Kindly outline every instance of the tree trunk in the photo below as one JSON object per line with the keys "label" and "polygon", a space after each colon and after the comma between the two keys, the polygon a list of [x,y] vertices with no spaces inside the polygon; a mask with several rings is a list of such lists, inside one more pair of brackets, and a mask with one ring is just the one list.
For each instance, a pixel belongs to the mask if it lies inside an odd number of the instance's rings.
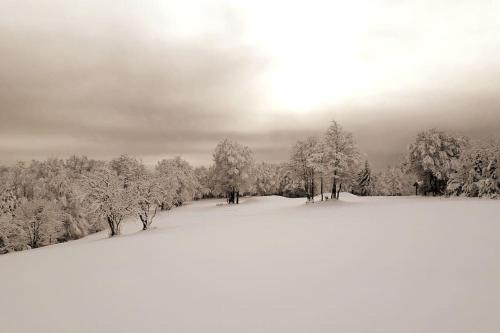
{"label": "tree trunk", "polygon": [[113,220],[109,217],[107,217],[107,221],[110,228],[110,233],[111,231],[110,235],[111,237],[116,235],[115,225],[114,224]]}
{"label": "tree trunk", "polygon": [[332,189],[331,199],[336,199],[337,197],[336,192],[337,194],[337,170],[334,170]]}
{"label": "tree trunk", "polygon": [[314,201],[315,191],[314,184],[315,186],[314,181],[314,170],[312,170],[311,185],[311,196],[313,203]]}
{"label": "tree trunk", "polygon": [[339,196],[341,191],[342,185],[340,182],[336,197],[337,200],[339,200]]}
{"label": "tree trunk", "polygon": [[140,213],[139,215],[140,219],[143,225],[143,230],[147,230],[148,227],[147,218],[144,218]]}
{"label": "tree trunk", "polygon": [[237,191],[236,194],[236,204],[239,204],[239,191]]}
{"label": "tree trunk", "polygon": [[229,193],[228,203],[230,204],[234,204],[235,202],[236,192],[234,188],[232,188],[232,189]]}
{"label": "tree trunk", "polygon": [[323,185],[323,176],[321,176],[320,188],[321,194],[321,201],[324,201],[324,197],[323,192],[324,192]]}

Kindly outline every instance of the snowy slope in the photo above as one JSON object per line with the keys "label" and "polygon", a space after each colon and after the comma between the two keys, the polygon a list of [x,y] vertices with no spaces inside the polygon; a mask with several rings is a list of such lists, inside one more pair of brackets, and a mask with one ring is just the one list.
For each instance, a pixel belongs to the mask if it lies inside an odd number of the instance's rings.
{"label": "snowy slope", "polygon": [[82,240],[35,250],[0,256],[0,332],[205,332],[209,333],[284,332],[500,332],[500,201],[432,198],[362,198],[344,195],[340,202],[305,205],[304,200],[273,197],[245,199],[240,206],[217,206],[214,200],[197,202],[161,215],[154,223],[156,229],[142,233],[138,222],[127,224],[124,235],[114,239],[106,239],[104,234],[93,235]]}

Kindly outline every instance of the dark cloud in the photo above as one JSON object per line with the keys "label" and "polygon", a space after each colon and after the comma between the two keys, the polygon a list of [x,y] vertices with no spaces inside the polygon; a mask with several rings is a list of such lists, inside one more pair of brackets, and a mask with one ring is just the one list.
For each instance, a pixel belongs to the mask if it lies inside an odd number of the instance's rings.
{"label": "dark cloud", "polygon": [[137,37],[133,27],[127,27],[131,34],[116,34],[105,27],[91,38],[85,34],[64,30],[64,25],[53,31],[39,31],[33,28],[21,29],[15,25],[0,31],[0,47],[3,51],[0,60],[0,127],[1,135],[0,156],[4,162],[50,155],[65,156],[74,153],[82,153],[105,158],[124,152],[140,155],[185,154],[196,153],[210,156],[209,151],[201,152],[199,147],[207,148],[206,141],[213,145],[231,127],[231,123],[241,121],[241,114],[250,114],[258,93],[253,76],[267,66],[265,60],[243,46],[237,48],[218,40],[202,37],[187,41],[169,41],[145,40]]}

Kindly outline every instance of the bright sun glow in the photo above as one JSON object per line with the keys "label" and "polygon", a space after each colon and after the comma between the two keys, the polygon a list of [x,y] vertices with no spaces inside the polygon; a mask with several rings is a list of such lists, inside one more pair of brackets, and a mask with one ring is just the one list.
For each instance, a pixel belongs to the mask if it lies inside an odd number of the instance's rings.
{"label": "bright sun glow", "polygon": [[[307,112],[320,107],[341,101],[352,96],[354,91],[358,91],[368,84],[368,75],[360,59],[358,50],[366,24],[367,6],[361,7],[346,2],[324,1],[294,3],[278,1],[244,1],[238,2],[230,1],[227,6],[237,9],[238,24],[242,26],[242,42],[263,55],[269,61],[270,65],[263,78],[264,97],[268,109],[289,112]],[[216,16],[206,15],[214,12],[210,2],[201,1],[197,6],[176,3],[174,8],[169,7],[168,11],[177,13],[169,22],[169,29],[173,28],[175,36],[179,38],[189,38],[203,32],[224,32],[227,27],[221,26],[222,19]]]}
{"label": "bright sun glow", "polygon": [[[367,0],[339,1],[306,1],[288,2],[267,0],[241,1],[224,1],[216,6],[210,0],[194,0],[199,4],[176,2],[164,11],[173,14],[164,20],[168,26],[169,33],[181,39],[201,35],[207,35],[220,40],[223,47],[249,47],[263,57],[270,64],[264,74],[258,73],[264,108],[273,112],[288,112],[305,113],[331,106],[340,105],[354,100],[358,103],[370,103],[368,97],[425,87],[432,81],[431,77],[441,77],[443,69],[450,68],[450,58],[457,65],[471,66],[477,63],[477,42],[491,43],[490,39],[496,40],[496,34],[482,36],[483,40],[468,39],[462,38],[465,27],[477,30],[482,24],[469,15],[474,6],[457,6],[429,15],[428,6],[419,2],[403,5],[397,2],[391,2],[384,6],[377,6],[376,2]],[[469,18],[458,24],[441,19],[443,15],[459,16]],[[233,42],[231,36],[236,36],[237,42],[233,45],[227,44]],[[484,22],[486,28],[496,19]],[[422,29],[414,28],[423,22]]]}
{"label": "bright sun glow", "polygon": [[366,20],[366,11],[348,3],[322,2],[315,3],[289,4],[284,8],[282,3],[260,3],[256,2],[244,12],[249,13],[251,22],[256,22],[249,37],[255,45],[265,50],[266,54],[270,55],[273,63],[267,78],[268,90],[268,100],[272,108],[302,113],[327,105],[340,102],[348,98],[368,84],[367,72],[359,58],[358,50]]}

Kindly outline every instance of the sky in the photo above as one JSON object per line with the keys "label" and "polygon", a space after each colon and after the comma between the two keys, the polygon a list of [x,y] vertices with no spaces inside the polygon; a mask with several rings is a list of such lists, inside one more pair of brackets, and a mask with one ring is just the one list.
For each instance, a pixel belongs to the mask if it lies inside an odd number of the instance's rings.
{"label": "sky", "polygon": [[84,154],[94,158],[108,159],[126,153],[140,157],[146,164],[154,164],[157,160],[180,155],[195,165],[209,165],[216,142],[226,137],[242,142],[253,150],[258,161],[285,162],[294,142],[312,135],[321,135],[334,118],[353,134],[363,155],[377,170],[400,161],[408,145],[419,131],[433,127],[474,138],[484,138],[500,134],[500,22],[497,18],[500,7],[498,1],[393,1],[228,1],[50,0],[2,0],[0,7],[0,163]]}

